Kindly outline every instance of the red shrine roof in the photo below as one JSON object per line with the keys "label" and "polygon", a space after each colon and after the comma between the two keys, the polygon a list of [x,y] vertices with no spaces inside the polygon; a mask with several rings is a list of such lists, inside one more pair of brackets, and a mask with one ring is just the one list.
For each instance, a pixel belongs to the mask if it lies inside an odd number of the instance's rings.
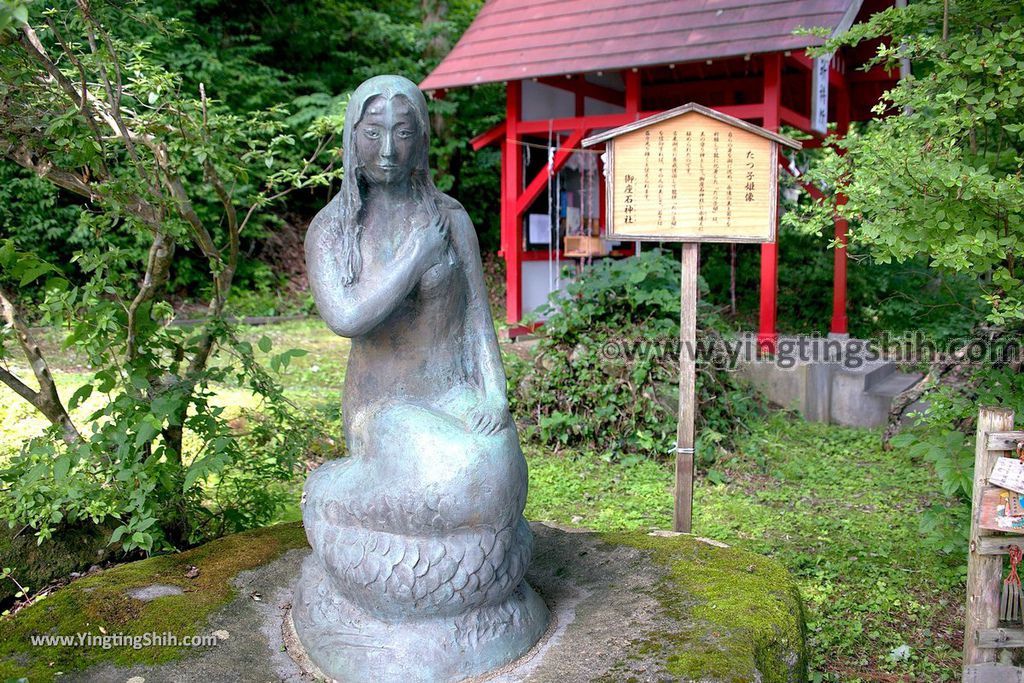
{"label": "red shrine roof", "polygon": [[851,26],[861,6],[861,0],[488,0],[454,48],[420,85],[424,91],[530,78],[686,62],[801,49],[823,43],[822,39],[806,35],[792,35],[796,28],[824,27],[836,34]]}

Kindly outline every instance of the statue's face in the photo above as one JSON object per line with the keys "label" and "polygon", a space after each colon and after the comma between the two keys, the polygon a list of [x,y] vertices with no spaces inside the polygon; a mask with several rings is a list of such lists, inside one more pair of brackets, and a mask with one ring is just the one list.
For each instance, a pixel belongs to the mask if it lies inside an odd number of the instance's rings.
{"label": "statue's face", "polygon": [[405,97],[397,96],[390,98],[376,96],[370,100],[354,132],[357,159],[364,175],[369,181],[387,184],[400,184],[407,181],[413,169],[421,138],[421,132],[412,106]]}

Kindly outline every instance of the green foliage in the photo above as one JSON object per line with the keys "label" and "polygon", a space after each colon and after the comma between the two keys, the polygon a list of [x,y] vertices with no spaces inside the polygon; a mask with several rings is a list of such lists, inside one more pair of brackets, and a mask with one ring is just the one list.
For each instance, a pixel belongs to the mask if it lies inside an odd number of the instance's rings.
{"label": "green foliage", "polygon": [[[107,3],[93,3],[93,8],[111,34],[144,53],[146,62],[174,75],[177,90],[197,97],[201,83],[218,109],[245,118],[259,111],[287,108],[281,130],[294,138],[294,144],[274,151],[276,168],[300,168],[316,149],[317,138],[302,137],[314,122],[334,119],[332,128],[339,131],[347,95],[366,77],[382,73],[400,73],[418,82],[428,73],[469,24],[482,3],[478,0],[441,3],[398,2],[369,5],[362,3],[306,0],[273,5],[206,0],[179,2],[150,0],[117,5],[117,11],[108,11]],[[432,162],[438,186],[463,201],[480,233],[485,250],[497,247],[500,155],[494,148],[472,152],[465,141],[499,122],[503,112],[503,89],[495,85],[449,92],[444,99],[430,100],[433,127]],[[108,231],[97,231],[73,219],[80,205],[65,194],[58,201],[72,217],[52,216],[36,198],[0,182],[4,209],[0,211],[0,228],[54,262],[67,263],[75,248],[85,248],[90,240],[102,244],[114,238]],[[260,289],[266,280],[258,262],[261,247],[280,221],[269,210],[255,212],[240,240],[241,256],[235,278],[240,287]],[[179,254],[170,285],[181,299],[204,296],[205,256],[195,250]],[[289,219],[302,226],[327,198],[328,189],[293,194],[288,200]],[[76,28],[62,23],[67,3],[58,3],[54,25],[71,38]],[[137,250],[136,257],[143,258],[147,244],[130,238],[119,240],[118,246]],[[3,12],[19,6],[27,19],[29,6],[38,14],[41,6],[9,1],[0,6]],[[247,164],[254,185],[266,176],[266,171]],[[205,218],[204,205],[216,197],[195,198],[199,214]],[[0,181],[13,171],[0,162]],[[49,44],[48,28],[38,28],[44,44]],[[3,211],[23,218],[18,221],[4,221]],[[45,231],[46,241],[35,241]]]}
{"label": "green foliage", "polygon": [[[0,471],[5,493],[0,512],[9,523],[33,527],[41,543],[63,522],[121,520],[110,539],[128,551],[136,548],[149,552],[263,524],[272,519],[289,498],[282,484],[295,476],[306,453],[306,445],[322,431],[322,424],[286,400],[279,382],[255,361],[253,344],[238,337],[234,329],[222,321],[205,330],[164,324],[172,314],[170,307],[158,302],[134,359],[127,357],[128,334],[122,302],[131,296],[132,283],[110,278],[107,264],[122,257],[117,251],[96,255],[79,254],[83,269],[93,275],[84,285],[72,285],[54,274],[57,269],[29,254],[16,252],[8,240],[0,250],[0,272],[25,284],[49,275],[42,322],[61,326],[68,330],[64,343],[96,370],[68,399],[67,408],[72,411],[98,393],[105,397],[85,419],[91,431],[68,444],[57,425],[31,440]],[[215,333],[229,359],[192,374],[175,353],[196,344],[200,335]],[[225,417],[225,408],[213,400],[216,385],[243,386],[259,399],[258,407],[242,414],[243,429]],[[287,368],[292,359],[306,352],[294,349],[271,354],[272,342],[265,337],[257,344],[275,372]],[[188,452],[174,440],[177,433],[184,434]],[[0,345],[0,359],[9,359],[7,345]],[[89,317],[77,316],[79,310],[89,310]]]}
{"label": "green foliage", "polygon": [[919,258],[902,264],[878,264],[864,260],[856,261],[852,267],[853,273],[849,280],[849,303],[857,309],[850,319],[850,333],[857,338],[877,337],[885,333],[898,336],[920,331],[928,339],[944,342],[969,337],[972,331],[984,318],[987,308],[980,299],[983,289],[977,280],[967,275],[936,272],[927,266],[926,259]]}
{"label": "green foliage", "polygon": [[62,197],[58,188],[10,162],[0,160],[0,235],[10,236],[22,250],[32,249],[47,255],[56,262],[68,262],[76,249],[95,244],[93,236],[88,229],[88,221],[79,222],[81,208]]}
{"label": "green foliage", "polygon": [[[666,455],[675,440],[678,392],[680,266],[670,254],[650,249],[633,259],[598,261],[569,285],[565,300],[554,296],[540,312],[550,316],[541,328],[535,356],[530,361],[510,358],[511,400],[515,412],[531,421],[527,436],[554,447],[582,447],[612,453],[617,458],[639,452],[655,458]],[[697,381],[698,451],[704,463],[713,462],[721,441],[759,409],[750,389],[739,384],[735,375],[708,361],[707,354],[699,359]],[[710,305],[700,304],[698,348],[714,351],[722,324]]]}
{"label": "green foliage", "polygon": [[[154,51],[171,69],[186,75],[186,88],[196,89],[204,81],[234,111],[247,111],[286,102],[292,113],[290,124],[301,128],[310,117],[337,111],[335,103],[369,77],[384,73],[400,74],[418,82],[424,79],[468,26],[483,3],[479,0],[373,3],[309,0],[274,4],[229,2],[225,0],[190,0],[186,2],[151,1],[146,4],[177,30],[154,40]],[[483,248],[497,248],[500,156],[495,148],[472,152],[465,141],[500,122],[504,114],[504,90],[498,84],[450,91],[442,98],[428,100],[432,117],[431,163],[438,187],[463,202],[480,233]],[[323,197],[307,195],[293,199],[290,206],[309,214],[323,204]],[[293,165],[302,160],[296,156],[284,161]]]}
{"label": "green foliage", "polygon": [[[920,332],[930,339],[944,342],[969,336],[973,327],[983,320],[988,308],[980,299],[983,289],[977,279],[968,275],[942,272],[929,267],[926,259],[921,257],[902,263],[878,263],[868,257],[865,245],[853,244],[850,249],[847,289],[849,331],[855,338],[876,338],[884,333],[895,335]],[[784,333],[824,335],[829,331],[833,293],[833,253],[825,238],[789,227],[779,233],[778,328]],[[737,323],[747,329],[756,329],[759,303],[760,256],[755,247],[737,245],[736,269]],[[707,300],[722,310],[730,304],[730,245],[702,245],[701,272],[708,284]]]}
{"label": "green foliage", "polygon": [[[804,179],[844,193],[849,201],[837,209],[852,221],[852,240],[864,246],[879,262],[902,262],[926,258],[930,267],[941,273],[954,274],[977,286],[962,289],[961,297],[986,318],[991,330],[977,325],[970,336],[985,339],[1003,335],[1019,344],[1024,320],[1024,283],[1019,256],[1024,252],[1024,70],[1024,5],[990,0],[941,1],[925,0],[883,11],[826,44],[823,51],[887,37],[867,65],[898,69],[901,57],[909,59],[914,72],[886,93],[874,111],[882,117],[838,140],[812,166]],[[926,510],[921,529],[930,545],[949,552],[962,552],[962,540],[968,529],[967,507],[973,464],[973,426],[979,404],[1000,404],[1020,408],[1024,403],[1020,364],[998,362],[964,367],[954,373],[955,383],[930,387],[924,398],[931,404],[917,426],[892,442],[916,462],[933,466],[948,498]],[[832,206],[823,204],[789,217],[792,224],[804,220],[819,233],[831,224]],[[896,309],[901,315],[914,316],[914,306]]]}
{"label": "green foliage", "polygon": [[[288,111],[281,107],[239,113],[207,95],[206,88],[188,89],[184,77],[161,64],[149,40],[132,38],[132,21],[162,27],[161,18],[138,5],[77,2],[33,10],[15,37],[0,45],[1,153],[43,179],[83,197],[88,209],[78,221],[90,237],[60,267],[28,239],[31,231],[13,229],[18,238],[0,241],[0,300],[7,323],[0,334],[1,379],[48,418],[53,426],[28,442],[0,473],[4,486],[0,514],[9,524],[29,525],[43,542],[63,522],[117,520],[110,542],[147,552],[195,543],[205,538],[269,521],[284,501],[281,485],[293,476],[308,440],[317,438],[319,425],[289,403],[277,379],[257,361],[252,343],[240,338],[225,314],[235,277],[241,271],[242,238],[272,202],[294,191],[325,186],[339,177],[329,145],[341,115],[315,118],[302,136],[291,130]],[[22,291],[35,284],[40,292],[36,323],[66,329],[65,342],[92,370],[92,376],[64,403],[23,319]],[[172,326],[171,290],[176,284],[202,281],[208,303],[200,326]],[[240,385],[260,399],[242,431],[213,400],[215,386]],[[40,390],[18,379],[13,352],[17,344]],[[102,394],[79,428],[67,412]],[[284,370],[299,351],[269,354],[271,371]],[[314,148],[302,164],[288,164],[307,143]],[[220,350],[231,362],[208,363]],[[32,230],[47,227],[30,214]],[[191,249],[198,258],[177,259]]]}
{"label": "green foliage", "polygon": [[[932,267],[948,272],[967,274],[982,281],[989,322],[1003,326],[1024,320],[1024,286],[1018,257],[1024,252],[1024,122],[1024,5],[993,0],[970,0],[955,3],[927,0],[880,12],[829,43],[825,50],[888,36],[867,66],[878,64],[897,69],[904,56],[914,65],[914,76],[906,78],[885,94],[875,111],[884,116],[838,142],[808,173],[805,180],[840,189],[850,200],[838,209],[853,221],[852,239],[868,245],[877,260],[902,262],[926,254]],[[807,217],[811,226],[821,231],[831,224],[832,207],[823,203]],[[948,7],[948,35],[943,35],[944,7]]]}
{"label": "green foliage", "polygon": [[27,22],[29,0],[3,0],[0,3],[0,34],[13,30]]}

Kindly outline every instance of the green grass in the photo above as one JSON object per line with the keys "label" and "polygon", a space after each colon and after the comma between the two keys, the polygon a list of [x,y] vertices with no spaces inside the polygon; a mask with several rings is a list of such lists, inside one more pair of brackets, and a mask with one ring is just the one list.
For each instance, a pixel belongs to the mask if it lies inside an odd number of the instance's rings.
{"label": "green grass", "polygon": [[[287,322],[283,324],[241,328],[242,338],[253,343],[255,356],[261,360],[291,348],[304,349],[308,354],[293,359],[277,377],[285,387],[287,395],[297,402],[313,407],[332,403],[339,404],[348,357],[349,341],[333,334],[318,319]],[[27,439],[40,433],[47,424],[46,419],[5,385],[0,384],[0,458],[10,455]],[[91,377],[91,373],[71,351],[62,348],[55,333],[42,334],[41,346],[53,372],[60,394],[65,401]],[[227,407],[229,418],[242,409],[255,407],[255,402],[250,392],[230,386],[222,386],[216,392],[215,404]],[[95,394],[71,413],[77,424],[103,404],[105,395]],[[38,388],[31,373],[25,368],[14,365],[10,368],[31,387]],[[271,353],[264,353],[256,347],[256,342],[265,335],[272,341]],[[230,363],[234,360],[222,353],[214,357],[213,363]]]}
{"label": "green grass", "polygon": [[[698,478],[694,506],[694,532],[778,559],[797,577],[809,617],[809,656],[813,682],[938,681],[957,679],[960,662],[964,596],[963,579],[966,550],[949,557],[927,551],[920,542],[920,512],[941,499],[938,481],[927,465],[911,461],[904,453],[882,451],[878,432],[810,424],[778,414],[754,424],[729,455],[713,466],[726,476],[726,484],[713,485]],[[597,454],[551,454],[526,445],[530,471],[529,518],[606,531],[671,527],[672,464],[645,460],[632,465],[610,464]],[[305,348],[309,354],[295,359],[280,378],[293,400],[312,409],[338,409],[349,346],[315,319],[246,329],[242,333],[254,343],[265,334],[273,341],[272,354],[291,348]],[[45,424],[24,401],[0,386],[0,459],[17,448]],[[46,338],[62,395],[67,396],[89,376],[78,360],[61,354],[55,338]],[[231,386],[219,389],[217,400],[230,407],[247,406],[252,396]],[[301,482],[294,482],[293,503],[280,513],[279,520],[297,520]],[[82,416],[104,399],[95,395],[75,415]]]}
{"label": "green grass", "polygon": [[[776,415],[755,425],[728,460],[715,466],[729,478],[724,486],[697,481],[694,504],[694,532],[775,558],[796,574],[808,611],[811,680],[849,683],[898,680],[931,681],[956,680],[959,676],[963,613],[963,556],[948,557],[925,551],[920,545],[919,512],[937,497],[938,481],[926,466],[880,448],[878,432],[820,425]],[[602,530],[671,527],[673,468],[647,461],[628,467],[608,465],[595,457],[549,456],[531,449],[528,453],[531,473],[527,517]],[[900,646],[909,646],[909,657],[901,657]]]}

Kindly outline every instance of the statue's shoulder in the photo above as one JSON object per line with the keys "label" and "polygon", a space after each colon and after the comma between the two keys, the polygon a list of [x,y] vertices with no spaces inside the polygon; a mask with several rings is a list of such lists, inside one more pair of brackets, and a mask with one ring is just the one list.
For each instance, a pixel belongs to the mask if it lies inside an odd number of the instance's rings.
{"label": "statue's shoulder", "polygon": [[342,192],[338,191],[331,199],[316,215],[310,225],[316,224],[333,223],[339,220],[342,209]]}
{"label": "statue's shoulder", "polygon": [[467,212],[461,203],[455,199],[443,193],[439,193],[440,197],[437,202],[439,210],[445,213],[450,219],[459,224],[463,224],[471,227],[472,224]]}
{"label": "statue's shoulder", "polygon": [[310,223],[306,235],[306,243],[318,239],[324,235],[332,233],[334,229],[340,222],[341,204],[342,193],[338,192],[324,207],[319,210]]}

